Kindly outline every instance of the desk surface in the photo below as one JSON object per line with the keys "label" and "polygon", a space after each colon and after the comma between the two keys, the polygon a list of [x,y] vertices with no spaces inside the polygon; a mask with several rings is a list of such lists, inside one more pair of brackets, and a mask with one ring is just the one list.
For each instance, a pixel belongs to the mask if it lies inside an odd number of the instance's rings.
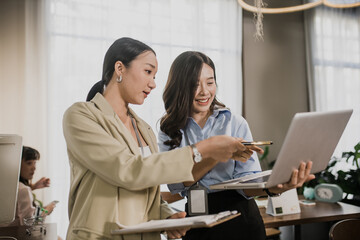
{"label": "desk surface", "polygon": [[306,206],[300,205],[301,209],[301,213],[279,216],[273,216],[266,214],[266,208],[260,208],[260,212],[264,221],[265,227],[276,227],[294,225],[304,224],[318,222],[338,221],[339,220],[351,218],[360,218],[360,207],[340,202],[334,203],[316,202],[316,206]]}
{"label": "desk surface", "polygon": [[33,239],[40,240],[52,240],[57,239],[57,228],[56,223],[47,223],[49,224],[44,224],[46,227],[46,234],[40,233],[40,231],[39,230],[32,232],[31,236],[27,235],[26,233],[26,229],[31,228],[27,226],[1,227],[0,228],[0,236],[2,237],[6,236],[10,236],[15,238],[19,240],[25,240],[23,239],[29,240]]}

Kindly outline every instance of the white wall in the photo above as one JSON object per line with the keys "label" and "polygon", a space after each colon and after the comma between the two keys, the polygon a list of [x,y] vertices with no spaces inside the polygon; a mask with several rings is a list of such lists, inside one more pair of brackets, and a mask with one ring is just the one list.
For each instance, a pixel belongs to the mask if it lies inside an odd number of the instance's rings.
{"label": "white wall", "polygon": [[[37,165],[37,170],[33,180],[37,180],[42,176],[38,175],[46,168],[47,161],[46,141],[46,111],[47,105],[46,100],[46,83],[42,77],[38,70],[42,67],[40,62],[36,61],[38,52],[37,47],[41,43],[41,39],[30,38],[25,29],[25,24],[35,26],[39,23],[35,21],[28,21],[31,14],[37,15],[33,8],[27,7],[29,2],[34,0],[19,0],[15,1],[9,0],[1,0],[0,3],[0,105],[1,112],[0,117],[0,133],[5,134],[17,134],[23,136],[23,145],[27,145],[35,148],[40,151],[41,158]],[[45,190],[36,190],[37,197],[41,199]],[[29,125],[33,127],[25,127]]]}
{"label": "white wall", "polygon": [[[304,21],[303,12],[288,14],[265,14],[263,19],[264,27],[264,41],[256,41],[254,37],[255,29],[253,14],[248,12],[244,11],[244,40],[243,45],[244,99],[244,115],[250,126],[255,140],[272,140],[274,143],[270,148],[269,160],[274,160],[278,154],[293,115],[297,112],[301,112],[308,111],[307,75],[306,71]],[[297,1],[299,5],[302,1]],[[274,7],[269,3],[269,7]]]}

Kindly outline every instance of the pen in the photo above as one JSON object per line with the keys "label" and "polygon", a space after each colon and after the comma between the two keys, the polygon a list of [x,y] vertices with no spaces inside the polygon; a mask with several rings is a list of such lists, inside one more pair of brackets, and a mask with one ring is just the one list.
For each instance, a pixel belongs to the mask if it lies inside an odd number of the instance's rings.
{"label": "pen", "polygon": [[274,143],[271,141],[253,141],[251,142],[242,142],[243,145],[255,145],[259,146],[264,145],[270,145]]}

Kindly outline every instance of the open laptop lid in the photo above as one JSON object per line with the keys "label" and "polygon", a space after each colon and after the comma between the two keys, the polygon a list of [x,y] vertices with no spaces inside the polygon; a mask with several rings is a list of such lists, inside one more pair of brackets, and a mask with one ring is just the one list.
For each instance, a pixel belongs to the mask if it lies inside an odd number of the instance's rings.
{"label": "open laptop lid", "polygon": [[300,162],[309,160],[313,161],[311,173],[316,173],[325,169],[329,162],[333,153],[352,114],[353,110],[339,110],[341,111],[319,112],[297,113],[294,117],[291,124],[274,166],[273,171],[265,187],[272,187],[278,184],[288,182],[291,176],[292,170],[298,168]]}
{"label": "open laptop lid", "polygon": [[233,181],[230,183],[221,183],[210,186],[211,189],[238,189],[261,188],[269,188],[281,183],[289,182],[293,169],[297,169],[301,161],[313,160],[313,165],[311,173],[316,173],[325,169],[349,120],[353,110],[339,110],[341,111],[319,112],[308,112],[295,114],[289,128],[283,144],[281,148],[277,159],[271,173],[266,180],[263,175],[260,179],[252,179],[249,181]]}
{"label": "open laptop lid", "polygon": [[17,135],[9,134],[0,134],[0,204],[0,224],[4,224],[9,223],[13,221],[15,217],[17,198],[21,160],[22,148],[22,137]]}

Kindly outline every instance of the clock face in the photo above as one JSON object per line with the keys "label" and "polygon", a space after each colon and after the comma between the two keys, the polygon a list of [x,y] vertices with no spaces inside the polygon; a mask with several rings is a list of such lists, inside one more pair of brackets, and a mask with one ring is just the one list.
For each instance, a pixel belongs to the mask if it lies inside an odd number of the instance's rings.
{"label": "clock face", "polygon": [[317,185],[314,190],[315,190],[315,196],[316,200],[327,202],[333,202],[331,203],[337,202],[341,200],[343,195],[343,191],[338,185],[334,184],[323,183],[318,185]]}
{"label": "clock face", "polygon": [[323,199],[331,199],[333,197],[333,193],[331,189],[327,188],[325,188],[321,187],[317,189],[316,192],[319,197]]}

